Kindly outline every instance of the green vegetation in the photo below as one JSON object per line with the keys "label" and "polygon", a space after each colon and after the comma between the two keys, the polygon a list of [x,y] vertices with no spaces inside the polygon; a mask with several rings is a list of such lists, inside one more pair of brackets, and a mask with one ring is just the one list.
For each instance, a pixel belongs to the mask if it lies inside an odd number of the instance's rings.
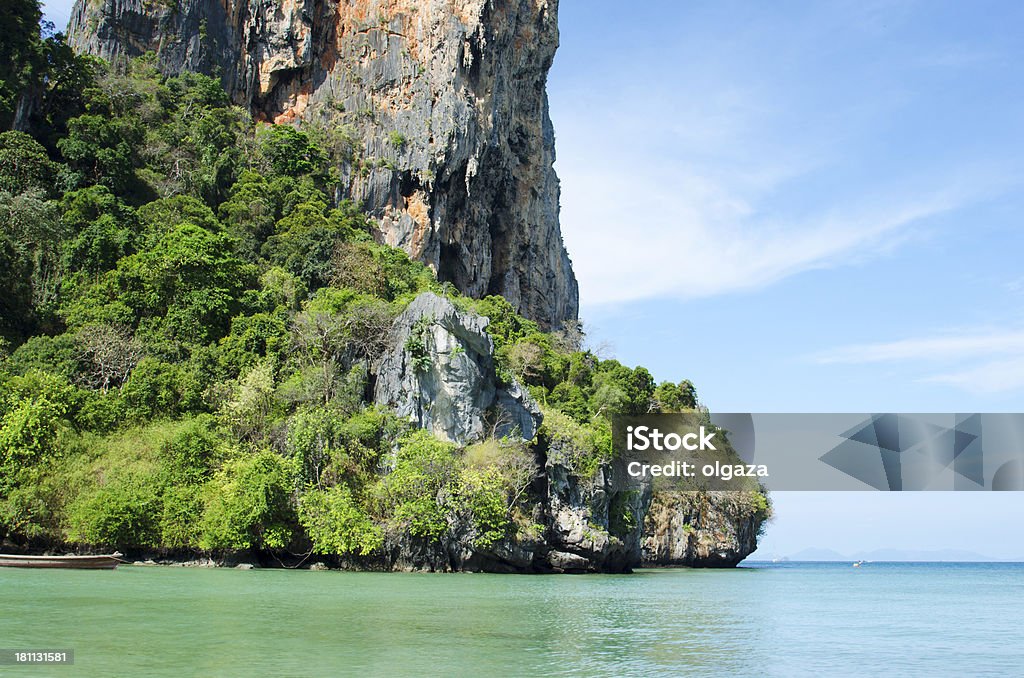
{"label": "green vegetation", "polygon": [[609,531],[612,535],[623,536],[638,526],[638,519],[630,503],[637,499],[639,493],[636,489],[618,493],[614,497],[609,508]]}
{"label": "green vegetation", "polygon": [[65,131],[68,119],[82,112],[79,94],[90,79],[91,61],[74,55],[61,33],[53,34],[54,25],[50,23],[40,26],[42,14],[38,0],[5,0],[0,10],[0,34],[4,35],[0,47],[0,129],[9,129],[16,120],[31,124],[37,136],[46,140],[49,145]]}
{"label": "green vegetation", "polygon": [[388,135],[388,139],[391,146],[396,149],[400,149],[405,146],[407,139],[403,134],[393,129]]}
{"label": "green vegetation", "polygon": [[348,487],[342,485],[323,490],[315,489],[303,494],[300,505],[300,521],[312,540],[315,552],[323,554],[357,553],[361,555],[370,555],[383,544],[382,532],[353,497]]}
{"label": "green vegetation", "polygon": [[409,352],[414,368],[417,372],[427,372],[431,366],[431,359],[429,349],[431,319],[422,318],[414,324],[405,344],[405,350]]}
{"label": "green vegetation", "polygon": [[[417,293],[430,289],[490,319],[499,376],[525,384],[547,415],[537,444],[583,475],[592,475],[610,452],[609,415],[697,407],[692,384],[656,386],[645,368],[632,369],[583,349],[579,325],[546,334],[502,298],[464,299],[399,250],[373,241],[370,219],[351,203],[334,201],[335,166],[355,160],[350,129],[331,135],[253,122],[245,111],[231,105],[218,81],[197,74],[164,77],[149,56],[114,67],[72,55],[60,37],[39,37],[37,4],[18,0],[0,12],[5,38],[0,60],[0,124],[8,130],[20,105],[25,131],[0,132],[0,392],[0,538],[46,546],[69,542],[126,549],[269,550],[364,556],[374,554],[397,532],[436,541],[460,518],[471,520],[476,544],[487,547],[515,531],[534,536],[541,532],[522,504],[536,472],[533,447],[490,439],[460,450],[365,402],[372,368],[384,352],[393,320]],[[430,322],[417,324],[406,344],[418,370],[430,369]],[[636,524],[627,506],[618,506],[617,530]],[[392,146],[406,143],[394,132]]]}

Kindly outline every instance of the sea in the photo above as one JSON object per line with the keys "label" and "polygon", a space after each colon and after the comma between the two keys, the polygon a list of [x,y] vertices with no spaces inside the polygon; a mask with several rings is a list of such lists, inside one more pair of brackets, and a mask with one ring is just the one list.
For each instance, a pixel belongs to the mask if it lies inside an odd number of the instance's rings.
{"label": "sea", "polygon": [[73,650],[73,665],[0,665],[1,676],[773,676],[1024,676],[1024,563],[866,563],[854,568],[849,563],[746,563],[734,570],[641,570],[629,575],[520,575],[340,572],[269,569],[250,570],[123,566],[113,571],[35,570],[0,568],[0,650]]}

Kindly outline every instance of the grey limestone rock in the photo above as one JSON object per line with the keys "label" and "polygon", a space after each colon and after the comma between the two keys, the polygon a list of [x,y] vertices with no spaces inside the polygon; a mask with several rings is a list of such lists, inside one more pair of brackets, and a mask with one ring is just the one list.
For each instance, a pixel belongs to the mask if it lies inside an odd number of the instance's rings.
{"label": "grey limestone rock", "polygon": [[379,223],[378,239],[403,249],[472,297],[501,293],[523,314],[552,329],[578,314],[578,289],[558,223],[559,184],[554,169],[554,134],[548,111],[546,80],[558,43],[557,0],[346,0],[77,0],[70,20],[69,39],[74,49],[113,60],[152,51],[165,72],[189,70],[219,75],[233,99],[260,120],[320,126],[343,157],[338,197],[358,200]]}
{"label": "grey limestone rock", "polygon": [[493,343],[486,331],[487,319],[470,313],[460,312],[451,301],[432,293],[423,293],[418,296],[396,320],[388,349],[378,367],[375,389],[375,402],[390,408],[441,438],[461,444],[473,442],[492,434],[498,437],[517,435],[528,441],[533,439],[542,419],[539,408],[530,396],[517,383],[499,384],[493,361]]}
{"label": "grey limestone rock", "polygon": [[667,492],[656,492],[646,517],[642,550],[642,563],[648,567],[733,567],[755,550],[760,530],[767,517],[763,501],[750,492]]}
{"label": "grey limestone rock", "polygon": [[[646,514],[651,501],[651,483],[629,478],[620,463],[602,464],[591,479],[582,478],[557,460],[558,455],[549,455],[545,470],[547,485],[546,504],[550,522],[550,530],[548,563],[555,571],[594,571],[617,572],[627,571],[640,564],[642,531]],[[568,560],[564,554],[571,554],[576,557]],[[586,567],[578,566],[582,561]]]}

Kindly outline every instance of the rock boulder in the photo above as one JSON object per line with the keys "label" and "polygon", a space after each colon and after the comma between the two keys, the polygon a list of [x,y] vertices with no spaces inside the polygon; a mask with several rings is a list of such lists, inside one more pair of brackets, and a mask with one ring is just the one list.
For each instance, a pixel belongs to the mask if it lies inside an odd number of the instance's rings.
{"label": "rock boulder", "polygon": [[495,372],[492,341],[486,330],[488,319],[470,313],[459,311],[450,300],[432,293],[423,293],[417,297],[397,319],[392,330],[390,345],[377,370],[374,399],[376,403],[388,407],[443,439],[460,444],[470,443],[491,435],[498,437],[514,435],[528,441],[533,439],[541,420],[540,410],[529,394],[516,383],[506,384],[500,383]]}

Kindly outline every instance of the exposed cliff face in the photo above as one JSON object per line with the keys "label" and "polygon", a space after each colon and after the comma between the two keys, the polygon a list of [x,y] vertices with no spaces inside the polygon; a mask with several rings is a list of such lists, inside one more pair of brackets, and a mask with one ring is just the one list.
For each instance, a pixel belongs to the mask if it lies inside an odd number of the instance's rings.
{"label": "exposed cliff face", "polygon": [[600,466],[592,479],[581,478],[549,456],[544,471],[547,486],[544,504],[549,522],[547,564],[560,572],[624,572],[640,565],[644,518],[651,502],[651,484],[628,478],[621,464],[608,464]]}
{"label": "exposed cliff face", "polygon": [[755,550],[761,527],[771,513],[764,496],[751,493],[717,491],[707,492],[677,492],[665,491],[655,493],[645,519],[642,562],[645,567],[733,567]]}
{"label": "exposed cliff face", "polygon": [[322,126],[345,160],[339,197],[355,198],[380,222],[379,240],[401,247],[470,296],[502,294],[525,315],[551,327],[578,314],[578,289],[558,226],[558,181],[553,168],[554,140],[545,91],[546,78],[558,41],[556,0],[351,0],[347,2],[304,0],[77,0],[70,23],[70,42],[76,49],[110,59],[153,51],[166,71],[190,70],[220,74],[233,99],[264,120]]}
{"label": "exposed cliff face", "polygon": [[517,435],[528,441],[533,439],[541,422],[541,414],[537,405],[519,385],[499,383],[494,366],[492,340],[486,331],[487,319],[471,314],[460,313],[449,300],[430,293],[425,293],[418,296],[395,322],[390,345],[377,371],[374,402],[388,407],[445,440],[461,444],[477,441],[488,435],[499,437]]}

